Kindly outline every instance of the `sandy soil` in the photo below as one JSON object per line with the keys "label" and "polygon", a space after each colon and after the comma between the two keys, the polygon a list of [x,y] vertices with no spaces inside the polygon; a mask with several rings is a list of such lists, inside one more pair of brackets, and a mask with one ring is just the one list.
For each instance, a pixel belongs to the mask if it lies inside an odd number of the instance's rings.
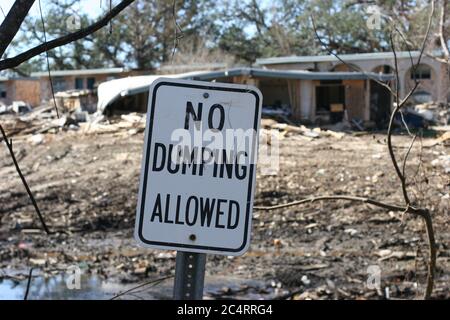
{"label": "sandy soil", "polygon": [[[137,247],[132,237],[143,139],[143,133],[122,131],[102,134],[82,134],[73,130],[57,134],[46,134],[43,142],[36,144],[27,137],[15,137],[13,144],[22,169],[48,224],[55,233],[49,236],[42,234],[37,217],[3,144],[0,151],[0,278],[32,266],[49,275],[63,272],[74,263],[87,272],[124,283],[136,283],[174,273],[174,251],[154,251]],[[294,298],[331,299],[381,299],[386,297],[411,299],[421,295],[425,284],[427,247],[423,223],[418,219],[363,204],[336,201],[310,204],[278,210],[254,212],[251,250],[242,257],[208,256],[207,275],[263,281],[281,295],[296,291]],[[255,206],[275,205],[316,195],[347,194],[369,197],[392,203],[402,203],[400,187],[389,160],[383,134],[352,135],[347,133],[342,139],[321,137],[313,140],[297,135],[284,138],[281,142],[280,172],[274,176],[258,175]],[[450,298],[450,279],[449,176],[441,164],[432,161],[449,152],[448,146],[439,145],[421,150],[419,142],[412,152],[407,172],[410,176],[409,187],[414,200],[432,210],[439,251],[434,298]],[[367,288],[368,267],[377,265],[381,272],[381,290]],[[400,156],[410,142],[408,136],[396,135],[395,140]],[[221,296],[234,297],[233,290],[225,288]],[[423,162],[416,175],[420,157]],[[221,298],[220,292],[213,297]]]}

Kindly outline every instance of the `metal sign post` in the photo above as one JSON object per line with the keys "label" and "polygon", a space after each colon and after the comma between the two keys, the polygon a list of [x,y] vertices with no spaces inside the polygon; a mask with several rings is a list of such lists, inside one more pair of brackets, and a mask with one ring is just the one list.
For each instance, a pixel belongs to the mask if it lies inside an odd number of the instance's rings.
{"label": "metal sign post", "polygon": [[185,252],[177,251],[175,272],[174,293],[174,299],[179,300],[200,300],[203,298],[204,278],[205,274],[206,254],[200,253]]}

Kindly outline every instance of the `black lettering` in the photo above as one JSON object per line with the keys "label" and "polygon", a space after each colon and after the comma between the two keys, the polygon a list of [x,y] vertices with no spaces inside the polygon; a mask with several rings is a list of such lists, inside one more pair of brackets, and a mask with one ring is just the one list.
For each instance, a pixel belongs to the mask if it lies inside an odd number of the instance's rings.
{"label": "black lettering", "polygon": [[[244,165],[245,161],[241,161],[240,158],[241,155],[246,157],[247,156],[246,152],[242,151],[237,153],[235,165],[235,175],[237,179],[241,180],[245,179],[247,172],[247,167],[248,166]],[[242,170],[239,170],[239,168],[242,168]]]}
{"label": "black lettering", "polygon": [[[214,104],[211,108],[209,112],[208,119],[208,125],[210,129],[222,130],[224,126],[225,118],[225,112],[223,106],[219,104]],[[220,113],[220,115],[219,124],[217,128],[214,128],[213,123],[214,110],[218,109]]]}
{"label": "black lettering", "polygon": [[227,200],[223,199],[217,199],[217,205],[216,216],[216,220],[215,227],[218,228],[225,228],[225,225],[221,225],[219,222],[220,218],[224,213],[224,211],[221,211],[221,204],[227,202]]}
{"label": "black lettering", "polygon": [[[228,217],[228,221],[227,228],[230,229],[234,229],[237,227],[239,220],[239,203],[233,200],[230,200],[229,203]],[[234,224],[232,224],[232,219],[233,209],[232,211],[233,206],[233,204],[236,209],[236,212]]]}
{"label": "black lettering", "polygon": [[201,226],[205,226],[205,222],[207,227],[210,227],[214,208],[216,199],[212,199],[211,202],[209,198],[204,199],[201,196],[200,201],[200,210]]}
{"label": "black lettering", "polygon": [[196,122],[200,122],[202,117],[202,109],[203,105],[202,103],[198,103],[198,112],[196,113],[192,104],[192,102],[188,101],[186,106],[186,110],[185,119],[184,129],[188,130],[189,128],[189,115],[191,115],[194,121],[194,123]]}
{"label": "black lettering", "polygon": [[[187,225],[192,226],[196,223],[197,218],[198,214],[198,199],[194,196],[192,196],[188,198],[186,206],[186,213],[185,220]],[[190,204],[192,200],[195,200],[195,212],[194,219],[192,220],[189,219],[190,205]]]}
{"label": "black lettering", "polygon": [[[180,165],[177,160],[179,159],[172,159],[173,148],[173,144],[169,144],[168,155],[168,159],[167,168],[169,173],[174,174],[178,172],[179,171]],[[172,168],[171,164],[173,165],[174,163],[174,167]]]}
{"label": "black lettering", "polygon": [[[192,167],[192,174],[195,175],[197,171],[198,151],[198,147],[194,147],[191,153],[190,150],[189,146],[184,146],[183,157],[182,169],[181,174],[186,174],[187,166],[189,166],[190,170]],[[190,153],[190,158],[189,156]]]}
{"label": "black lettering", "polygon": [[159,222],[162,223],[162,219],[161,204],[160,194],[158,192],[152,214],[151,221],[152,223],[155,219],[155,217],[157,217],[159,218]]}
{"label": "black lettering", "polygon": [[220,167],[220,177],[223,178],[225,169],[226,169],[226,174],[229,179],[231,179],[233,176],[233,164],[229,164],[228,161],[229,156],[228,158],[227,152],[226,150],[222,150],[222,155]]}
{"label": "black lettering", "polygon": [[[161,171],[164,167],[166,156],[166,149],[164,145],[160,143],[155,143],[154,153],[152,171],[158,172],[156,171]],[[161,149],[162,155],[162,157],[160,165],[158,167],[157,163],[158,153],[159,155],[158,149]]]}
{"label": "black lettering", "polygon": [[183,225],[184,223],[184,222],[180,220],[180,211],[181,197],[182,196],[178,195],[177,198],[176,213],[175,224],[178,224]]}
{"label": "black lettering", "polygon": [[217,177],[218,171],[218,163],[215,161],[213,165],[213,177]]}
{"label": "black lettering", "polygon": [[174,221],[169,219],[169,215],[170,209],[169,211],[170,201],[170,194],[167,194],[166,197],[166,202],[165,215],[164,222],[167,223],[174,223],[172,222]]}

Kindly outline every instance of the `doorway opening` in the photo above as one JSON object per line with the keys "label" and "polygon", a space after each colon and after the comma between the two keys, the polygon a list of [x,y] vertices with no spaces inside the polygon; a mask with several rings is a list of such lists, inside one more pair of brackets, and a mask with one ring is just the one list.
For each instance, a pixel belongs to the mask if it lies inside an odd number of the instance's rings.
{"label": "doorway opening", "polygon": [[377,129],[385,129],[388,124],[390,115],[391,95],[387,88],[375,81],[371,80],[370,83],[370,120],[375,122]]}
{"label": "doorway opening", "polygon": [[339,122],[343,120],[345,108],[345,87],[341,81],[321,81],[320,85],[316,87],[316,118],[319,123],[331,123],[331,124]]}

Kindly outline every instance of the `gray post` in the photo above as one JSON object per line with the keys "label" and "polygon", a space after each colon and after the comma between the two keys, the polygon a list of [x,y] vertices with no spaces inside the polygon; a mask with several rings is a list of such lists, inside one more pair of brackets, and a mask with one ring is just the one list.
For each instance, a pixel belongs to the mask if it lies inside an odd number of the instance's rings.
{"label": "gray post", "polygon": [[200,300],[203,298],[204,278],[205,274],[206,254],[199,253],[185,252],[177,251],[175,272],[174,293],[174,299],[179,300]]}

